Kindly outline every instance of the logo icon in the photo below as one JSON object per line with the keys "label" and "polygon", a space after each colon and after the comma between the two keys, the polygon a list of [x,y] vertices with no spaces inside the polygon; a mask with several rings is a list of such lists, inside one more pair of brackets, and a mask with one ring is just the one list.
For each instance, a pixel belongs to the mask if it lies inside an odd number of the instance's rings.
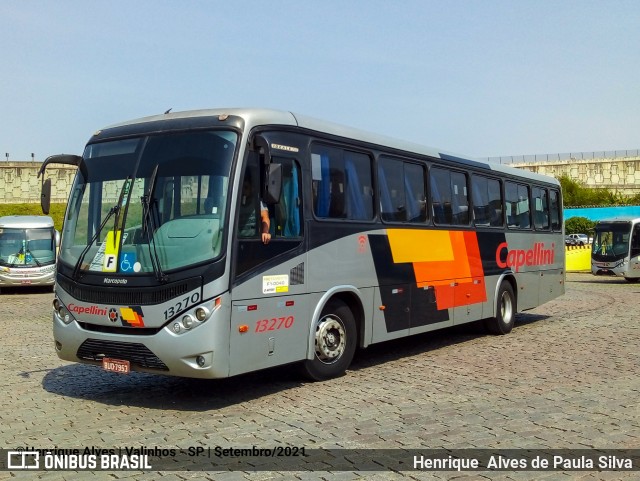
{"label": "logo icon", "polygon": [[7,465],[8,469],[39,469],[39,453],[36,451],[23,451],[11,450],[7,452]]}
{"label": "logo icon", "polygon": [[111,322],[115,323],[118,319],[118,314],[116,309],[114,308],[110,308],[108,313],[108,317]]}

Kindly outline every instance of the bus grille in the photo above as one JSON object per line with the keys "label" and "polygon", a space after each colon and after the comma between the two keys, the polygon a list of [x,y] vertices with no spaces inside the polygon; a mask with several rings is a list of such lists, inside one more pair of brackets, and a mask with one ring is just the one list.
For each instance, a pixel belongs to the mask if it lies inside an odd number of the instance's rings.
{"label": "bus grille", "polygon": [[93,361],[100,361],[105,357],[129,361],[133,364],[144,368],[168,371],[168,367],[154,354],[148,348],[142,344],[136,343],[130,343],[92,339],[87,339],[80,347],[76,354],[78,358]]}
{"label": "bus grille", "polygon": [[63,276],[58,275],[57,282],[59,286],[76,299],[80,301],[101,304],[124,305],[150,305],[162,303],[184,294],[201,286],[202,282],[201,277],[196,277],[164,286],[156,287],[106,287],[81,285]]}

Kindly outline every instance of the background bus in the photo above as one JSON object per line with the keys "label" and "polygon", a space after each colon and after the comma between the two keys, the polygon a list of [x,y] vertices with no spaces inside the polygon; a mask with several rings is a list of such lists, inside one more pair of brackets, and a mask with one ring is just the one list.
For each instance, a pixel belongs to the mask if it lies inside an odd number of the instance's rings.
{"label": "background bus", "polygon": [[54,222],[49,216],[13,215],[0,217],[0,287],[23,286],[29,285],[36,286],[53,286],[55,279],[55,272],[56,252],[60,233],[54,229]]}
{"label": "background bus", "polygon": [[[298,363],[306,375],[318,380],[340,375],[348,368],[357,347],[483,319],[490,331],[504,335],[511,330],[516,312],[533,308],[564,293],[564,252],[560,184],[553,178],[471,159],[286,112],[251,110],[209,110],[167,114],[120,124],[100,130],[89,141],[82,156],[52,156],[43,163],[62,162],[80,166],[71,190],[63,231],[54,304],[54,339],[61,359],[95,364],[119,373],[134,370],[189,377],[220,378],[283,364]],[[257,222],[261,210],[268,210],[270,222]],[[272,240],[265,244],[260,235],[268,228]],[[48,187],[42,189],[45,212]]]}
{"label": "background bus", "polygon": [[598,221],[594,227],[595,233],[592,247],[591,264],[592,274],[597,275],[606,274],[624,277],[629,282],[638,282],[640,278],[640,218],[624,217],[618,217],[613,219]]}

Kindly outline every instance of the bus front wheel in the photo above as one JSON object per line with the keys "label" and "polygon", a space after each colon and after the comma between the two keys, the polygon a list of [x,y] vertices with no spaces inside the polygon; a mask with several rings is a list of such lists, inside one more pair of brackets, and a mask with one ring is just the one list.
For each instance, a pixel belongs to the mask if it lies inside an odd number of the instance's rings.
{"label": "bus front wheel", "polygon": [[516,309],[516,301],[513,289],[511,283],[507,281],[503,281],[498,292],[496,307],[496,316],[485,321],[485,325],[488,331],[494,334],[500,335],[507,334],[511,331],[514,325]]}
{"label": "bus front wheel", "polygon": [[353,314],[347,305],[338,299],[328,302],[315,326],[314,335],[314,346],[315,352],[313,360],[305,360],[302,364],[303,375],[315,381],[321,381],[342,375],[351,363],[356,349],[356,326]]}

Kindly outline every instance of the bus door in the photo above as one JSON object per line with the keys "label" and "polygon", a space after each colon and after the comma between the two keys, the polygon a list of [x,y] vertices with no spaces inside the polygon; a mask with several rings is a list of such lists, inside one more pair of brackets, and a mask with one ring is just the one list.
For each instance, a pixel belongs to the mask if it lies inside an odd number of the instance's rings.
{"label": "bus door", "polygon": [[[267,204],[260,198],[262,179],[257,159],[249,160],[242,175],[241,190],[236,206],[233,265],[231,329],[230,350],[230,375],[242,373],[304,359],[307,351],[310,311],[306,297],[305,272],[305,256],[302,244],[303,236],[301,218],[300,167],[295,159],[283,157],[273,157],[270,162],[280,164],[282,171],[282,186],[280,198],[277,203]],[[265,243],[262,236],[261,210],[268,210],[270,239]]]}

